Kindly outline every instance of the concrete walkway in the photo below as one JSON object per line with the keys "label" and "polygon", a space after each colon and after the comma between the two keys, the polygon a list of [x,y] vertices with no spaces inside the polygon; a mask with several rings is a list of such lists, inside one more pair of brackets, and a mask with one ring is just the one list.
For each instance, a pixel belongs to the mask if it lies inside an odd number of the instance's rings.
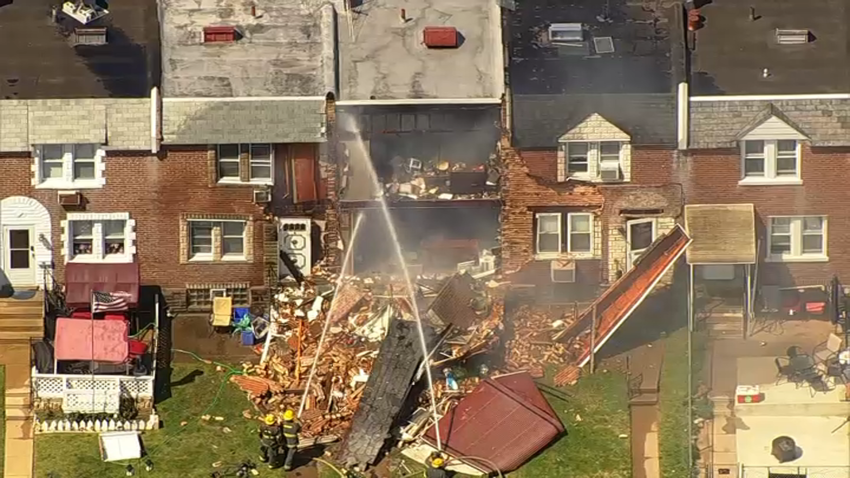
{"label": "concrete walkway", "polygon": [[33,414],[30,401],[30,347],[28,342],[21,344],[11,344],[7,343],[0,346],[0,361],[5,367],[5,411],[4,478],[33,478],[34,452],[33,427]]}
{"label": "concrete walkway", "polygon": [[661,478],[660,472],[658,438],[658,423],[660,414],[658,407],[658,393],[660,389],[660,377],[664,354],[663,341],[659,341],[654,344],[650,344],[639,347],[630,354],[629,361],[629,371],[634,380],[630,380],[631,393],[630,406],[631,434],[632,478]]}

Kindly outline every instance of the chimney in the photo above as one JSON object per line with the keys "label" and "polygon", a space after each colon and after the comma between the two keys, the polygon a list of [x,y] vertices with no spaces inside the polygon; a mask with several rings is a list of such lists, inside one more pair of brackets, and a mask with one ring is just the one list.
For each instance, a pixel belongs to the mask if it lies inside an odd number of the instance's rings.
{"label": "chimney", "polygon": [[255,18],[257,17],[256,5],[253,5],[252,3],[251,10],[251,16]]}

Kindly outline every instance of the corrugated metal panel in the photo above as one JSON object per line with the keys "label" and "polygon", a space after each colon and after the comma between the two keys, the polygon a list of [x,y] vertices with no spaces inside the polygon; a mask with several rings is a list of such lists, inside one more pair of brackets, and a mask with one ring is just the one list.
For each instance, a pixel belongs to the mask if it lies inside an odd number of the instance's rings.
{"label": "corrugated metal panel", "polygon": [[687,252],[687,260],[689,264],[755,264],[757,253],[754,206],[750,204],[738,204],[734,205],[689,205],[685,207],[685,222],[688,233],[694,240]]}
{"label": "corrugated metal panel", "polygon": [[[541,410],[522,396],[496,381],[487,379],[479,384],[474,391],[465,397],[440,420],[440,434],[445,451],[455,456],[473,456],[490,460],[503,472],[508,472],[516,469],[546,446],[565,430],[557,418],[551,415],[551,409]],[[425,440],[433,444],[437,441],[433,426],[425,433]],[[525,393],[534,393],[528,389]]]}

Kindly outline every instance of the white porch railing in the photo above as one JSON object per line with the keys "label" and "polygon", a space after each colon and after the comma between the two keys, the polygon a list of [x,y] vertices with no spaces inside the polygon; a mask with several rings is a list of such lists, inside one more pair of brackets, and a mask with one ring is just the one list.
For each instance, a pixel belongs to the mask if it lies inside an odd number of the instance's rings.
{"label": "white porch railing", "polygon": [[76,375],[42,374],[33,372],[32,377],[32,388],[35,398],[48,399],[63,399],[63,412],[99,412],[114,413],[118,411],[121,397],[144,398],[153,398],[154,388],[154,376],[135,377],[131,376],[105,375]]}

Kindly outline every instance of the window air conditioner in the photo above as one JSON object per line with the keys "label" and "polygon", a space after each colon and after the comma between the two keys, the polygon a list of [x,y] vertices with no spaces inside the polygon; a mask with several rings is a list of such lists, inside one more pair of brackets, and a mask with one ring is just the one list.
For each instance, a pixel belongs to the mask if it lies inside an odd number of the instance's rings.
{"label": "window air conditioner", "polygon": [[79,192],[73,191],[59,191],[58,194],[58,201],[59,205],[64,206],[80,206],[82,202],[82,196]]}
{"label": "window air conditioner", "polygon": [[271,202],[271,192],[267,189],[257,189],[252,192],[255,204],[265,204]]}
{"label": "window air conditioner", "polygon": [[600,179],[605,182],[612,181],[618,181],[621,179],[620,168],[619,162],[601,162],[600,165]]}
{"label": "window air conditioner", "polygon": [[551,263],[551,280],[555,283],[574,283],[576,279],[575,262],[571,260],[553,260]]}

